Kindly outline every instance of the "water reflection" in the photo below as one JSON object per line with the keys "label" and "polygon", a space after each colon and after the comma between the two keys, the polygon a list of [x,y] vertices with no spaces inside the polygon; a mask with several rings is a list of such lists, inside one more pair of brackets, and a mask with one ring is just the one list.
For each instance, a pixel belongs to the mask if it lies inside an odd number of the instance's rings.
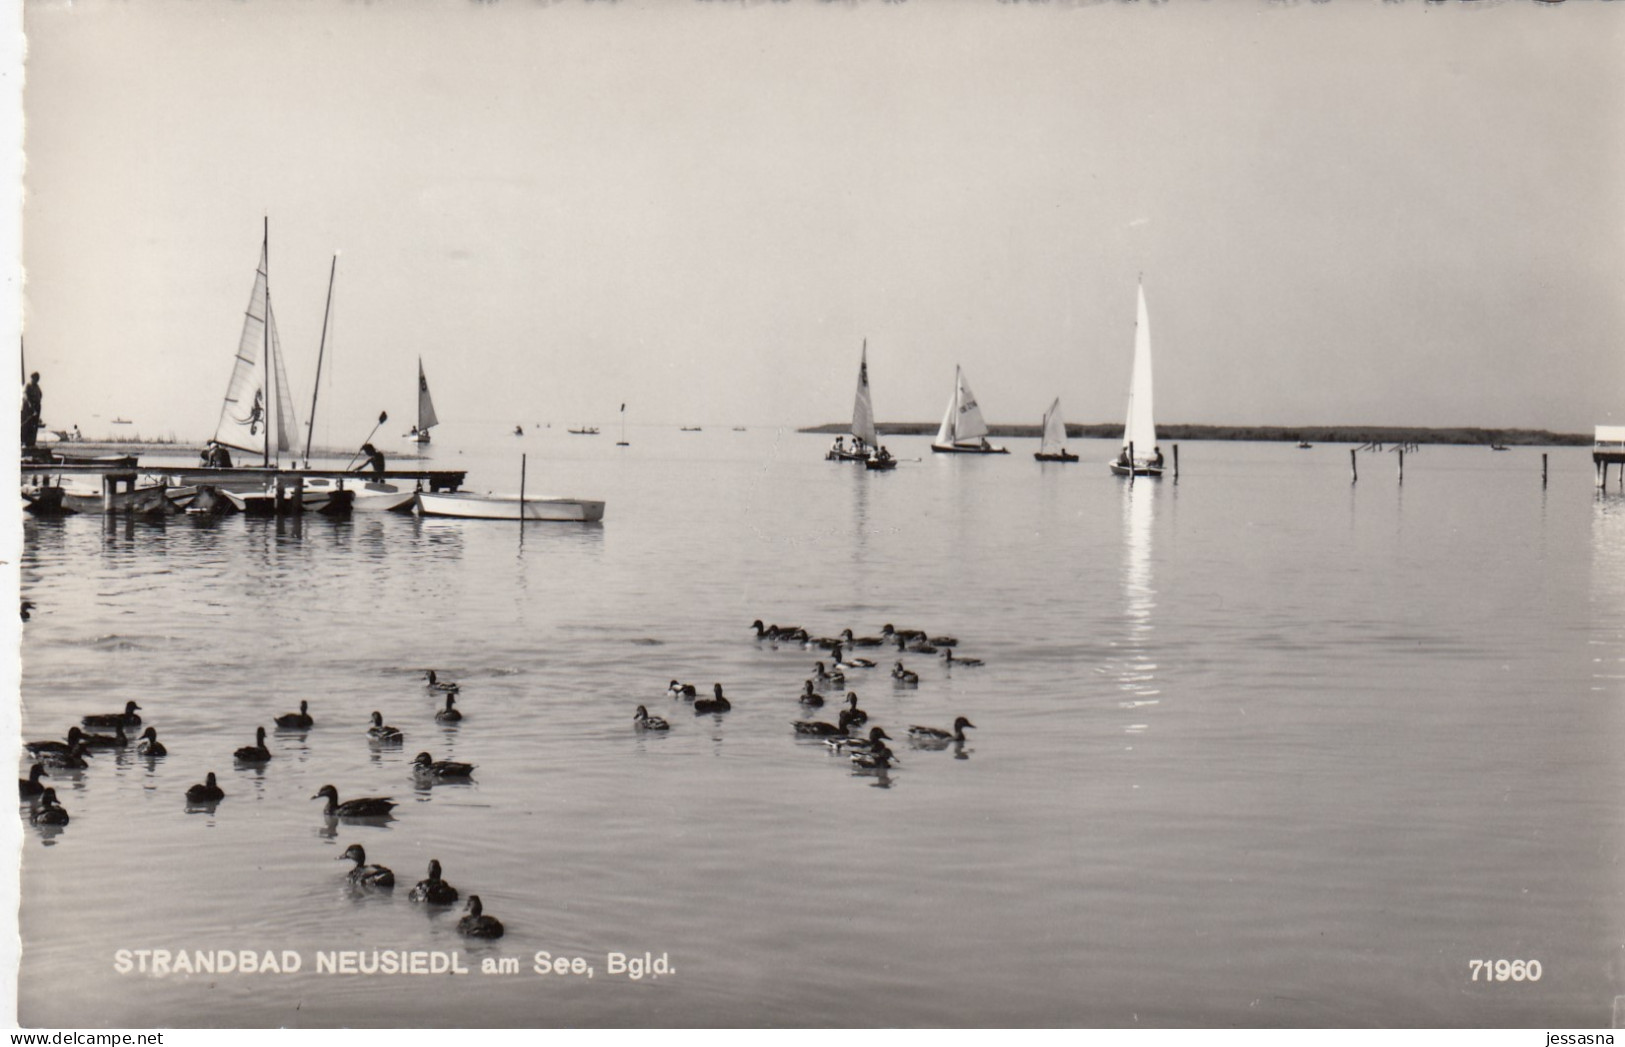
{"label": "water reflection", "polygon": [[[1156,591],[1152,574],[1152,537],[1158,484],[1148,482],[1124,485],[1122,489],[1123,505],[1124,560],[1123,575],[1125,632],[1115,670],[1121,697],[1119,707],[1131,709],[1158,704],[1160,692],[1155,677],[1157,666],[1154,660]],[[1125,734],[1139,734],[1146,730],[1148,724],[1132,723],[1124,727]]]}

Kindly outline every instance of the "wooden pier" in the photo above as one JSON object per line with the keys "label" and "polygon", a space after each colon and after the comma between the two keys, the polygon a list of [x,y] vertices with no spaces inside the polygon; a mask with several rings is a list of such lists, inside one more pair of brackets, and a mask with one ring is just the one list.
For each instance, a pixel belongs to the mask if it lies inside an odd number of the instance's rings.
{"label": "wooden pier", "polygon": [[1597,487],[1605,489],[1607,485],[1609,467],[1616,464],[1620,466],[1620,484],[1625,489],[1625,426],[1596,426],[1593,448],[1593,459],[1597,474]]}
{"label": "wooden pier", "polygon": [[167,486],[246,490],[274,490],[277,510],[302,511],[305,480],[312,478],[336,479],[342,488],[345,481],[413,484],[432,492],[459,490],[467,475],[465,470],[395,470],[359,472],[341,469],[256,467],[146,466],[125,461],[104,463],[22,463],[22,478],[74,475],[100,475],[102,483],[102,511],[113,512],[120,491],[133,494],[141,477],[161,477]]}

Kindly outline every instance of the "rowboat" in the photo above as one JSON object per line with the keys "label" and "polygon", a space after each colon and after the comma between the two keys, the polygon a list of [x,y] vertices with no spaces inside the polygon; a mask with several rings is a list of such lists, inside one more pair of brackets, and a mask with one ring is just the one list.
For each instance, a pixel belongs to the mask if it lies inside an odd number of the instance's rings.
{"label": "rowboat", "polygon": [[418,512],[425,517],[449,517],[473,519],[578,522],[596,522],[603,518],[605,505],[603,501],[556,497],[538,497],[507,493],[431,492],[418,492]]}

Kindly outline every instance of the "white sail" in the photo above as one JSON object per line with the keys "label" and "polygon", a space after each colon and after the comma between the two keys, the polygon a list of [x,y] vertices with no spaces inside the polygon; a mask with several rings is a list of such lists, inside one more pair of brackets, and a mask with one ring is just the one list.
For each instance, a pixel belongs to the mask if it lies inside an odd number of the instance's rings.
{"label": "white sail", "polygon": [[1147,310],[1142,283],[1139,287],[1134,357],[1123,442],[1126,447],[1132,445],[1135,465],[1144,465],[1154,458],[1157,441],[1153,412],[1152,363]]}
{"label": "white sail", "polygon": [[866,341],[865,339],[860,365],[854,409],[851,433],[866,446],[872,448],[876,446],[876,434],[866,362]]}
{"label": "white sail", "polygon": [[956,368],[957,420],[955,424],[954,438],[956,442],[967,443],[978,442],[988,434],[988,429],[976,400],[960,370]]}
{"label": "white sail", "polygon": [[935,441],[935,445],[948,446],[955,441],[955,426],[957,422],[960,386],[958,369],[956,366],[956,375],[954,387],[950,395],[944,416]]}
{"label": "white sail", "polygon": [[298,429],[270,306],[267,272],[267,246],[264,242],[233,368],[214,439],[230,448],[256,454],[268,454],[270,449],[290,450]]}
{"label": "white sail", "polygon": [[419,432],[424,432],[439,423],[433,405],[420,357],[418,361],[419,365],[417,427]]}
{"label": "white sail", "polygon": [[273,375],[270,418],[272,423],[270,447],[277,452],[292,452],[300,427],[285,366],[270,299],[267,293],[266,308]]}
{"label": "white sail", "polygon": [[1059,408],[1060,402],[1058,396],[1045,413],[1043,418],[1040,454],[1051,455],[1059,454],[1062,450],[1066,438],[1065,427]]}

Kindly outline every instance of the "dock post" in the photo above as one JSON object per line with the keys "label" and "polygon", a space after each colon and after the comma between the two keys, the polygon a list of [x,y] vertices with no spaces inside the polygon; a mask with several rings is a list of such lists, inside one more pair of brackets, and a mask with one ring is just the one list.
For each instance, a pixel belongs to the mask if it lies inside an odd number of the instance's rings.
{"label": "dock post", "polygon": [[1350,449],[1351,475],[1351,483],[1357,483],[1358,478],[1357,463],[1357,458],[1358,448]]}
{"label": "dock post", "polygon": [[293,485],[293,502],[292,511],[297,514],[304,512],[303,491],[303,474],[295,477]]}
{"label": "dock post", "polygon": [[1172,445],[1174,469],[1174,479],[1177,480],[1179,475],[1179,445],[1176,443]]}
{"label": "dock post", "polygon": [[1404,455],[1404,449],[1402,445],[1397,451],[1398,457],[1398,478],[1401,485],[1403,481]]}
{"label": "dock post", "polygon": [[273,481],[274,489],[274,514],[280,517],[284,511],[284,503],[285,493],[282,479],[279,474]]}
{"label": "dock post", "polygon": [[116,482],[112,473],[104,473],[102,477],[102,509],[104,514],[110,514],[113,510],[115,500]]}
{"label": "dock post", "polygon": [[1547,485],[1548,479],[1548,453],[1542,453],[1542,485],[1544,489]]}

